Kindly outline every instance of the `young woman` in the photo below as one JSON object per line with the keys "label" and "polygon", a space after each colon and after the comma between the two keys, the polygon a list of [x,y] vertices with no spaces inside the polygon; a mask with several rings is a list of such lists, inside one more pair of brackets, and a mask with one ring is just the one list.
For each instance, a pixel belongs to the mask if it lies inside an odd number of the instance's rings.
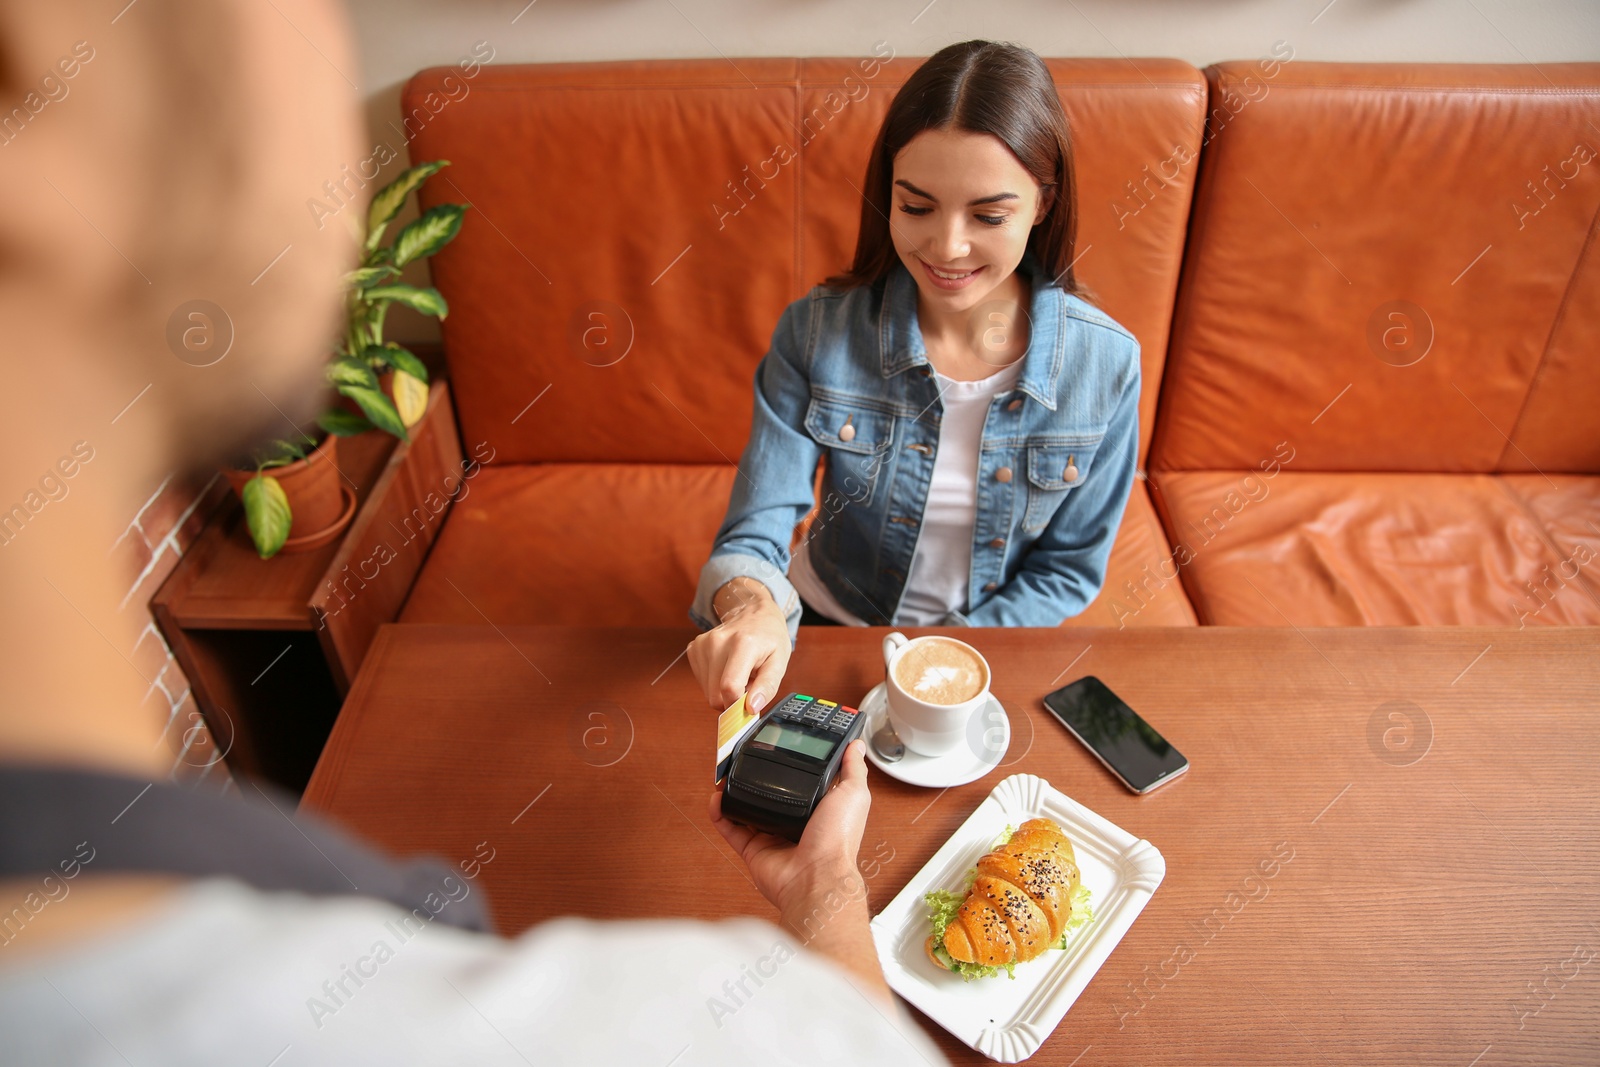
{"label": "young woman", "polygon": [[[1132,334],[1088,302],[1073,273],[1076,211],[1072,146],[1056,88],[1040,57],[1021,46],[970,40],[941,49],[913,74],[891,103],[870,158],[854,263],[785,309],[757,373],[751,433],[724,518],[689,614],[702,629],[687,653],[711,705],[724,708],[744,692],[755,710],[777,695],[799,624],[1053,626],[1083,610],[1098,593],[1134,476],[1138,443],[1139,346]],[[790,556],[796,523],[815,507],[816,516]],[[818,461],[826,463],[820,505],[813,492]]]}

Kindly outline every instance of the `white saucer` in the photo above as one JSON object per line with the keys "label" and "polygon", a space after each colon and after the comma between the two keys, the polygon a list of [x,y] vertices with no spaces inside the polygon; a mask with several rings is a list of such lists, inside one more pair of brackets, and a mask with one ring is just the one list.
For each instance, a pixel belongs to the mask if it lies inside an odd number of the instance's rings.
{"label": "white saucer", "polygon": [[[866,757],[877,769],[894,778],[912,785],[931,788],[946,788],[966,784],[983,777],[998,766],[1008,750],[1011,738],[1011,728],[1007,711],[991,694],[987,705],[976,713],[971,743],[959,745],[955,751],[940,757],[924,756],[908,749],[902,759],[892,763],[882,760],[873,749],[869,739],[885,720],[887,707],[885,683],[878,683],[858,704],[858,711],[866,717],[863,736],[866,741]],[[1002,732],[997,745],[990,747],[985,732],[997,726]]]}

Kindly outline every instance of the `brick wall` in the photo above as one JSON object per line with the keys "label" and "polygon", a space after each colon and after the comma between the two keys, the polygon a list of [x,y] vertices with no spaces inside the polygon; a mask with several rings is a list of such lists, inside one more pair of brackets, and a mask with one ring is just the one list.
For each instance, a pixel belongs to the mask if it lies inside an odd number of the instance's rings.
{"label": "brick wall", "polygon": [[170,475],[154,488],[110,550],[130,582],[119,609],[136,614],[142,626],[129,658],[148,685],[144,699],[147,707],[155,707],[166,722],[164,741],[173,756],[168,776],[177,783],[215,788],[223,792],[236,788],[205,727],[187,680],[150,615],[150,599],[200,533],[207,519],[230,491],[219,473],[206,482]]}

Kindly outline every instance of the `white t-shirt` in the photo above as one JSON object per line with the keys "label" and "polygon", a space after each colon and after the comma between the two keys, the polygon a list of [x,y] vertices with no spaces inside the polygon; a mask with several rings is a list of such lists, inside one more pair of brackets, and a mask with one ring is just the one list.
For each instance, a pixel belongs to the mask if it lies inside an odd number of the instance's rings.
{"label": "white t-shirt", "polygon": [[195,881],[124,929],[50,953],[11,959],[0,953],[0,1027],[6,1064],[197,1067],[222,1063],[285,1066],[367,1064],[555,1065],[856,1064],[946,1062],[924,1032],[901,1011],[868,1001],[830,961],[800,948],[770,923],[748,918],[711,923],[682,920],[596,921],[566,918],[545,922],[510,940],[416,919],[395,905],[363,897],[315,898],[288,892],[267,893],[221,878]]}
{"label": "white t-shirt", "polygon": [[[893,621],[896,625],[937,625],[949,611],[966,612],[977,501],[976,479],[983,425],[992,398],[1012,388],[1023,368],[1020,358],[988,377],[977,381],[956,381],[936,372],[943,413],[929,491],[902,599]],[[820,613],[843,624],[863,626],[868,623],[841,606],[810,565],[808,546],[802,543],[790,564],[789,579],[804,600]]]}

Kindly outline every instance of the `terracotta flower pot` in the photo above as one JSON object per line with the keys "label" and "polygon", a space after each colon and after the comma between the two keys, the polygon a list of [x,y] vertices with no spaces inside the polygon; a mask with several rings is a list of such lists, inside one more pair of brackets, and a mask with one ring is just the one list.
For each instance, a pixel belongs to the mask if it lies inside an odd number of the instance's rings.
{"label": "terracotta flower pot", "polygon": [[[338,438],[330,433],[305,459],[263,472],[278,480],[288,499],[292,518],[289,536],[291,540],[322,532],[339,521],[346,506],[336,457]],[[236,494],[242,496],[243,488],[257,473],[253,470],[226,469],[224,473]]]}

